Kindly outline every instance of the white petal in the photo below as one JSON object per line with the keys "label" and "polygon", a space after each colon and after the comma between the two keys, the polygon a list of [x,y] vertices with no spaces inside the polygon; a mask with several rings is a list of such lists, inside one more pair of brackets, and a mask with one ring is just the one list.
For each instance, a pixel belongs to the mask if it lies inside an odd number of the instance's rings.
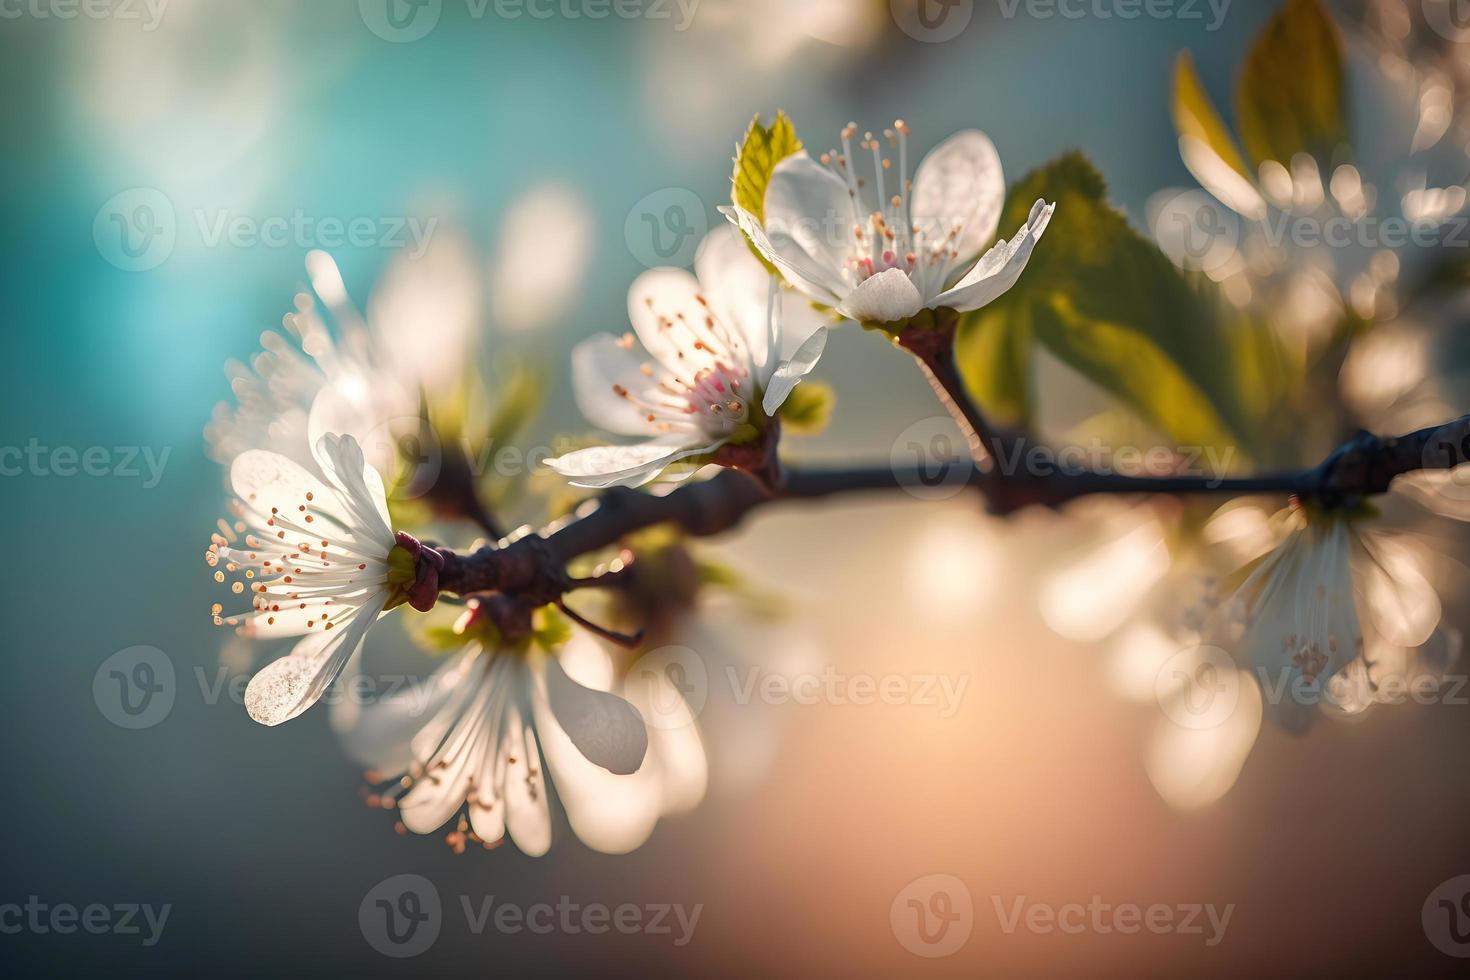
{"label": "white petal", "polygon": [[728,355],[697,348],[688,326],[702,324],[708,313],[698,299],[701,294],[699,282],[687,270],[671,268],[655,268],[642,273],[629,288],[628,299],[629,319],[640,342],[667,371],[679,378],[689,380],[701,369],[712,366],[724,356],[735,356],[740,364],[749,355],[742,351],[733,351]]}
{"label": "white petal", "polygon": [[631,683],[625,691],[630,703],[647,717],[658,717],[658,723],[649,728],[649,757],[646,765],[658,782],[661,813],[666,815],[689,812],[703,799],[708,785],[708,762],[698,726],[687,702],[665,671],[646,671],[644,676]]}
{"label": "white petal", "polygon": [[1022,273],[1036,244],[1047,227],[1055,206],[1039,199],[1033,205],[1027,222],[1008,243],[1003,240],[992,247],[956,285],[938,296],[934,302],[934,306],[947,306],[963,312],[982,308],[1011,288]]}
{"label": "white petal", "polygon": [[650,363],[646,353],[640,349],[630,349],[610,334],[599,334],[576,345],[571,356],[574,393],[581,412],[588,421],[599,428],[625,435],[649,435],[656,431],[653,423],[647,422],[646,410],[616,393],[614,384],[634,393],[642,392],[654,382],[642,372],[643,365]]}
{"label": "white petal", "polygon": [[419,398],[405,389],[396,388],[387,378],[374,379],[372,392],[354,376],[324,386],[312,401],[307,424],[307,446],[314,448],[326,434],[352,435],[358,442],[369,464],[383,472],[390,472],[397,461],[396,433],[414,431],[419,428]]}
{"label": "white petal", "polygon": [[656,440],[628,446],[609,446],[591,447],[546,460],[546,465],[578,487],[603,488],[615,486],[639,487],[655,478],[668,464],[693,456],[713,451],[723,444],[723,439],[707,445],[677,445],[665,440]]}
{"label": "white petal", "polygon": [[782,362],[767,385],[763,397],[763,409],[767,416],[773,416],[801,379],[815,367],[824,349],[829,330],[823,327],[817,329],[802,345],[789,360]]}
{"label": "white petal", "polygon": [[548,703],[560,727],[580,752],[591,762],[615,774],[624,775],[636,772],[643,763],[649,745],[643,718],[628,702],[614,694],[586,687],[569,678],[555,657],[549,659],[542,674]]}
{"label": "white petal", "polygon": [[892,267],[869,277],[838,306],[838,312],[856,321],[883,323],[907,319],[924,307],[922,297],[906,272]]}
{"label": "white petal", "polygon": [[[406,771],[412,762],[411,742],[416,734],[427,727],[462,688],[466,672],[478,648],[471,644],[439,666],[427,680],[413,685],[399,696],[381,699],[365,705],[352,696],[335,699],[329,707],[329,722],[348,755],[362,767],[388,772]],[[361,658],[356,658],[348,664],[340,678],[340,689],[351,692],[361,671]]]}
{"label": "white petal", "polygon": [[812,268],[821,273],[821,281],[830,288],[839,288],[845,281],[845,271],[856,250],[852,229],[860,223],[851,193],[846,182],[830,169],[813,160],[804,150],[783,159],[774,169],[765,194],[763,228],[774,241],[779,235],[793,243],[809,258]]}
{"label": "white petal", "polygon": [[743,235],[733,225],[727,224],[712,229],[701,242],[694,261],[695,273],[714,315],[744,338],[751,362],[758,373],[767,362],[770,345],[770,333],[767,312],[767,300],[771,275],[752,253]]}
{"label": "white petal", "polygon": [[641,845],[651,834],[660,813],[661,793],[658,779],[652,765],[629,775],[616,775],[588,760],[562,729],[547,700],[544,690],[539,689],[533,708],[547,766],[574,833],[587,847],[606,853],[625,853]]}
{"label": "white petal", "polygon": [[1233,786],[1258,736],[1262,717],[1262,698],[1249,674],[1242,671],[1234,684],[1240,695],[1229,715],[1217,724],[1196,728],[1179,725],[1170,717],[1157,720],[1150,741],[1146,762],[1148,776],[1158,792],[1171,806],[1182,810],[1197,809],[1218,800]]}
{"label": "white petal", "polygon": [[385,362],[406,386],[416,391],[421,386],[432,392],[457,380],[484,313],[479,263],[470,244],[461,235],[442,228],[430,236],[423,254],[402,251],[388,266],[372,295],[366,312],[381,345]]}
{"label": "white petal", "polygon": [[350,512],[330,487],[299,464],[276,452],[255,449],[242,452],[230,464],[230,479],[233,491],[245,506],[263,519],[270,519],[272,507],[294,506],[311,495],[317,512],[344,523],[351,523]]}
{"label": "white petal", "polygon": [[501,741],[500,768],[504,775],[503,796],[506,809],[505,820],[510,836],[520,850],[529,856],[542,856],[548,851],[551,843],[551,828],[545,775],[542,771],[540,752],[535,732],[525,724],[518,706],[511,704],[507,710],[507,729]]}
{"label": "white petal", "polygon": [[826,305],[835,306],[847,291],[846,285],[839,279],[834,280],[830,274],[813,261],[801,247],[784,234],[768,234],[753,214],[737,206],[721,206],[720,211],[743,231],[761,254],[779,270],[786,281],[815,300]]}
{"label": "white petal", "polygon": [[979,253],[986,244],[993,241],[1005,197],[1004,179],[1001,161],[991,140],[979,130],[967,130],[956,133],[929,152],[920,164],[915,174],[910,209],[911,220],[929,243],[942,241],[957,224],[963,230],[954,245],[962,261]]}
{"label": "white petal", "polygon": [[392,548],[396,540],[391,527],[383,480],[377,471],[367,463],[360,446],[351,435],[338,435],[327,433],[314,445],[314,455],[325,474],[337,490],[339,496],[353,517],[351,526],[365,538],[379,545],[384,556]]}
{"label": "white petal", "polygon": [[352,655],[356,653],[382,608],[380,603],[375,607],[365,608],[334,630],[310,634],[297,644],[290,655],[278,659],[257,673],[248,684],[244,698],[245,707],[251,718],[262,724],[273,726],[295,718],[318,700]]}

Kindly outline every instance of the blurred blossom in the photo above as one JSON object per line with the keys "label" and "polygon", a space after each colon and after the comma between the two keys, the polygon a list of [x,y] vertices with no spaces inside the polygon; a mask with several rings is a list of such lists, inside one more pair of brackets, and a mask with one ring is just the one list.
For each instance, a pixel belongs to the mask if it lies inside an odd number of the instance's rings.
{"label": "blurred blossom", "polygon": [[543,856],[553,843],[548,790],[552,782],[574,832],[588,847],[608,853],[624,853],[642,845],[667,807],[665,801],[691,795],[675,784],[690,779],[702,793],[704,761],[696,739],[646,728],[635,705],[609,691],[611,670],[595,641],[584,633],[540,626],[528,641],[506,642],[473,603],[455,626],[465,642],[428,680],[423,699],[405,698],[362,707],[344,699],[332,703],[333,723],[350,754],[369,768],[368,781],[379,784],[368,803],[398,812],[401,832],[428,834],[449,826],[445,841],[458,853],[472,843],[493,848],[507,836],[527,855]]}
{"label": "blurred blossom", "polygon": [[494,256],[489,267],[490,312],[496,324],[512,330],[531,330],[555,323],[581,298],[576,288],[590,260],[595,226],[586,202],[573,190],[560,184],[548,183],[539,185],[517,198],[503,219]]}
{"label": "blurred blossom", "polygon": [[437,403],[450,394],[451,382],[462,376],[480,320],[481,306],[474,263],[462,238],[442,231],[421,258],[397,257],[388,268],[369,305],[371,320],[364,319],[349,297],[340,271],[331,256],[318,249],[307,254],[306,266],[313,292],[297,294],[294,311],[283,318],[284,333],[266,332],[261,337],[262,350],[246,365],[232,361],[226,366],[236,404],[218,404],[204,434],[214,459],[227,463],[246,448],[270,448],[311,468],[311,447],[326,431],[354,435],[376,470],[395,473],[397,438],[419,427],[421,391]]}
{"label": "blurred blossom", "polygon": [[981,518],[968,511],[948,511],[926,521],[916,528],[907,547],[905,585],[918,608],[928,615],[954,620],[975,619],[994,604],[1010,583],[1006,573],[1005,550]]}
{"label": "blurred blossom", "polygon": [[276,29],[277,3],[222,4],[199,0],[169,0],[154,30],[141,31],[137,22],[122,18],[104,18],[87,22],[74,73],[75,96],[85,112],[101,126],[116,156],[133,161],[156,182],[169,189],[205,184],[223,194],[237,194],[246,172],[232,172],[227,187],[222,176],[266,138],[287,90],[290,66],[281,33]]}
{"label": "blurred blossom", "polygon": [[1437,250],[1450,243],[1467,202],[1466,181],[1470,171],[1463,140],[1445,139],[1451,94],[1442,67],[1411,65],[1376,46],[1372,32],[1356,28],[1349,33],[1346,57],[1352,132],[1358,134],[1351,162],[1339,162],[1326,169],[1309,154],[1297,154],[1287,165],[1270,159],[1261,163],[1254,181],[1245,180],[1204,142],[1186,134],[1179,139],[1182,158],[1194,176],[1219,202],[1202,202],[1179,192],[1160,193],[1150,203],[1151,224],[1165,251],[1185,268],[1201,269],[1219,284],[1230,301],[1268,316],[1284,335],[1317,350],[1336,338],[1340,322],[1349,315],[1370,321],[1394,317],[1403,303],[1403,289],[1416,285]]}
{"label": "blurred blossom", "polygon": [[1410,538],[1367,525],[1366,519],[1304,506],[1286,517],[1291,529],[1285,540],[1251,568],[1243,583],[1212,612],[1203,634],[1207,643],[1231,653],[1271,698],[1267,713],[1286,729],[1302,730],[1310,725],[1318,709],[1341,716],[1359,714],[1394,686],[1414,678],[1422,666],[1415,650],[1429,642],[1439,626],[1441,603],[1426,573],[1428,553]]}
{"label": "blurred blossom", "polygon": [[[1236,695],[1229,713],[1217,724],[1200,727],[1191,727],[1175,723],[1168,710],[1153,724],[1146,753],[1145,766],[1149,779],[1162,798],[1172,807],[1183,810],[1202,808],[1218,800],[1234,785],[1257,738],[1262,717],[1262,697],[1246,673],[1240,671],[1230,688]],[[1189,695],[1181,690],[1175,697],[1182,698]]]}
{"label": "blurred blossom", "polygon": [[775,82],[780,70],[801,72],[803,58],[810,64],[855,61],[863,56],[890,23],[886,3],[875,0],[701,0],[688,30],[650,32],[651,53],[644,61],[644,88],[649,118],[659,121],[674,153],[700,140],[728,140],[731,135],[722,128],[731,79],[739,79],[745,104],[758,106],[782,95]]}
{"label": "blurred blossom", "polygon": [[1038,600],[1042,616],[1049,627],[1071,640],[1092,641],[1106,637],[1138,609],[1141,602],[1169,570],[1170,560],[1163,527],[1148,507],[1114,507],[1105,502],[1099,506],[1088,505],[1083,523],[1095,525],[1088,535],[1091,543],[1078,549],[1070,558],[1058,558],[1058,567],[1046,574],[1039,586]]}

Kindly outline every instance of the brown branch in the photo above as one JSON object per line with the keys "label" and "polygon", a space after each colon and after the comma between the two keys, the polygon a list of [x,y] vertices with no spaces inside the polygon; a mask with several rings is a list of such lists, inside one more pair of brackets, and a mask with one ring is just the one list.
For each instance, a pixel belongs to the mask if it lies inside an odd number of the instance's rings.
{"label": "brown branch", "polygon": [[[467,555],[441,549],[445,561],[438,578],[443,591],[461,594],[502,591],[550,602],[589,582],[572,578],[565,568],[576,557],[614,545],[632,532],[666,522],[693,536],[710,536],[736,527],[749,512],[770,503],[812,501],[840,494],[915,488],[933,483],[927,466],[916,466],[813,470],[789,469],[779,488],[766,485],[738,470],[726,469],[711,479],[685,484],[661,496],[627,489],[608,490],[560,523],[500,547],[488,546]],[[1421,469],[1445,469],[1470,460],[1470,415],[1399,437],[1384,438],[1361,432],[1329,456],[1321,465],[1307,470],[1233,478],[1202,476],[1136,476],[1038,467],[1036,455],[1027,455],[1027,468],[1001,474],[1003,461],[1021,458],[1002,452],[987,473],[972,466],[963,476],[963,488],[986,495],[992,506],[1007,512],[1028,505],[1056,506],[1089,494],[1209,494],[1231,496],[1264,493],[1289,494],[1331,505],[1385,492],[1396,476]]]}

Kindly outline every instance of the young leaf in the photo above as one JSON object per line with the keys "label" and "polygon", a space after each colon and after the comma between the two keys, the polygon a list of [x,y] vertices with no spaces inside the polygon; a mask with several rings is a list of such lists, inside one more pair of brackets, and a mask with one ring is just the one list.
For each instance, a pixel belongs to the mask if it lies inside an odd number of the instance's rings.
{"label": "young leaf", "polygon": [[831,385],[821,381],[806,380],[794,388],[780,407],[777,413],[786,431],[796,435],[815,435],[824,430],[829,422],[835,402],[835,393]]}
{"label": "young leaf", "polygon": [[1016,227],[1038,196],[1058,202],[1055,216],[1022,281],[998,301],[962,319],[957,352],[965,377],[983,403],[1023,414],[1033,398],[1029,390],[1029,342],[1039,342],[1080,373],[1112,392],[1150,423],[1183,445],[1218,446],[1240,442],[1252,427],[1236,381],[1238,352],[1228,329],[1222,306],[1214,296],[1190,284],[1158,248],[1131,228],[1122,214],[1106,203],[1102,178],[1081,153],[1069,153],[1024,178],[1009,194],[1000,227]]}
{"label": "young leaf", "polygon": [[1319,0],[1288,0],[1257,37],[1247,54],[1237,87],[1237,121],[1244,146],[1257,165],[1271,159],[1288,166],[1292,156],[1301,151],[1315,156],[1322,165],[1329,164],[1337,147],[1348,142],[1342,44],[1336,28]]}
{"label": "young leaf", "polygon": [[[780,161],[803,149],[790,118],[779,110],[771,126],[763,127],[759,114],[753,118],[737,151],[732,178],[732,202],[750,213],[759,220],[764,221],[764,200],[772,171]],[[775,275],[775,268],[747,241],[747,245],[767,269]]]}
{"label": "young leaf", "polygon": [[1188,52],[1181,52],[1176,62],[1171,110],[1183,160],[1200,184],[1220,200],[1240,213],[1255,217],[1264,216],[1264,204],[1255,187],[1252,171],[1245,162],[1232,135],[1204,89]]}

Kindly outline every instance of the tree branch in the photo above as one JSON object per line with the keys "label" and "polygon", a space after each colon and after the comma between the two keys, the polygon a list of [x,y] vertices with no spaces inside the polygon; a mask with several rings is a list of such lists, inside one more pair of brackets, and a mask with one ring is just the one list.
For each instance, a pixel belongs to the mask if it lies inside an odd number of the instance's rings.
{"label": "tree branch", "polygon": [[[555,602],[565,593],[589,583],[570,577],[565,566],[576,557],[614,545],[630,533],[658,524],[673,524],[691,536],[712,536],[737,526],[749,512],[770,503],[818,500],[840,494],[917,488],[934,484],[930,467],[922,464],[911,467],[876,467],[822,470],[789,469],[780,487],[767,486],[739,470],[727,469],[709,480],[685,484],[661,496],[621,488],[603,492],[562,521],[501,547],[487,546],[467,555],[441,548],[445,561],[438,577],[442,591],[463,594],[492,591],[512,592],[546,602]],[[1239,495],[1263,493],[1288,494],[1333,505],[1385,492],[1396,476],[1421,469],[1447,469],[1470,460],[1470,415],[1399,437],[1383,438],[1364,432],[1350,440],[1314,469],[1234,478],[1198,476],[1135,476],[1041,467],[1035,455],[1027,455],[1027,469],[1000,475],[1002,455],[986,473],[973,466],[949,485],[981,493],[1007,511],[1030,505],[1055,507],[1085,495],[1149,493]]]}

